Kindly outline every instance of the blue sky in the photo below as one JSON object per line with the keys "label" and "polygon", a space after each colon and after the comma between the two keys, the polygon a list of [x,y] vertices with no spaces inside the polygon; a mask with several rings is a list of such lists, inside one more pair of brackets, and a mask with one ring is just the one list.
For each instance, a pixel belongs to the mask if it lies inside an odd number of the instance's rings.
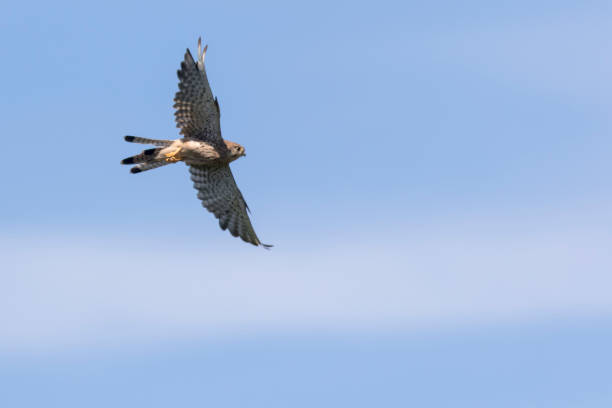
{"label": "blue sky", "polygon": [[[188,406],[407,406],[608,407],[612,401],[612,376],[607,345],[612,339],[611,163],[611,5],[607,2],[307,2],[177,2],[162,4],[111,1],[103,4],[53,3],[14,4],[0,12],[0,32],[6,62],[0,67],[5,155],[0,163],[0,180],[5,188],[0,216],[0,381],[6,406],[165,406],[179,403]],[[177,137],[172,108],[177,69],[186,47],[193,49],[200,34],[209,45],[206,70],[221,105],[223,137],[244,144],[249,155],[233,164],[233,171],[251,209],[255,227],[263,242],[276,244],[270,252],[246,245],[219,230],[215,219],[202,208],[182,163],[134,176],[117,163],[139,148],[122,141],[125,133],[163,139]]]}

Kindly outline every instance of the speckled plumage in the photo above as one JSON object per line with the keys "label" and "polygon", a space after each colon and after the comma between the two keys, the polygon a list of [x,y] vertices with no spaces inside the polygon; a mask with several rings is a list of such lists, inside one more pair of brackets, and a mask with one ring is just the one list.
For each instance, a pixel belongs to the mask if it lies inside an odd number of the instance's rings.
{"label": "speckled plumage", "polygon": [[122,164],[136,164],[130,171],[137,173],[179,161],[185,162],[188,166],[194,186],[198,191],[198,197],[206,209],[214,214],[223,230],[228,229],[232,235],[256,246],[270,247],[259,240],[253,228],[247,212],[248,207],[234,179],[228,163],[245,155],[243,147],[236,143],[223,140],[220,128],[220,113],[218,101],[213,95],[205,72],[204,59],[207,48],[202,49],[200,38],[198,44],[198,60],[195,62],[188,48],[178,73],[179,89],[174,98],[175,118],[183,138],[175,140],[161,140],[149,139],[126,135],[125,140],[129,142],[155,145],[160,147],[146,150],[139,154],[122,160]]}

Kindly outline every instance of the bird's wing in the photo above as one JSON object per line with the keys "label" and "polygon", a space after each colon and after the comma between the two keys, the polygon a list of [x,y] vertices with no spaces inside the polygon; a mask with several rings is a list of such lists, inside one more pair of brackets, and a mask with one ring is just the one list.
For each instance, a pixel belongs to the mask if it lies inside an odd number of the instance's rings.
{"label": "bird's wing", "polygon": [[223,144],[220,128],[220,114],[218,102],[213,96],[207,77],[204,64],[204,59],[207,47],[201,48],[201,37],[198,41],[198,61],[195,62],[188,48],[180,68],[177,72],[179,80],[179,89],[174,98],[175,117],[177,125],[181,130],[180,132],[184,137],[194,139],[206,141],[215,144]]}
{"label": "bird's wing", "polygon": [[190,166],[191,179],[194,183],[194,187],[198,190],[198,198],[202,201],[202,205],[219,219],[219,224],[222,230],[228,229],[233,236],[238,237],[247,242],[257,246],[261,245],[266,248],[272,247],[269,245],[263,244],[256,235],[247,212],[248,207],[240,191],[237,186],[231,171],[229,165],[213,167]]}

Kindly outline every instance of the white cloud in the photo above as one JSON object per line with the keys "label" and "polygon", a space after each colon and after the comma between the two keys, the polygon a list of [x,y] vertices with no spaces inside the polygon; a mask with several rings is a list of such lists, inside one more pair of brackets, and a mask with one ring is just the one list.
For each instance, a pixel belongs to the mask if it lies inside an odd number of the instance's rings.
{"label": "white cloud", "polygon": [[81,234],[55,236],[53,242],[27,234],[2,238],[3,271],[0,275],[0,348],[23,349],[102,344],[238,332],[275,330],[407,328],[587,315],[612,312],[612,299],[609,295],[612,255],[609,250],[610,232],[593,222],[569,222],[553,217],[547,220],[512,220],[508,222],[473,220],[451,225],[398,226],[394,229],[372,227],[367,240],[378,244],[364,244],[364,237],[343,238],[341,246],[327,238],[310,247],[276,248],[271,252],[245,247],[229,238],[223,242],[225,249],[195,247],[189,239],[168,245],[163,239],[144,241],[113,237],[95,239]]}

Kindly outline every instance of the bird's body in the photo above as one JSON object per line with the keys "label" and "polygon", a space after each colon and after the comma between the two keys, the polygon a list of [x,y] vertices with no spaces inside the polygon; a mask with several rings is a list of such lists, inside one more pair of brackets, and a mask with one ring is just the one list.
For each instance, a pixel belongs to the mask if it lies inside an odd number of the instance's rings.
{"label": "bird's body", "polygon": [[245,155],[244,147],[234,142],[223,140],[220,129],[220,111],[217,99],[213,97],[204,68],[204,59],[207,47],[202,50],[200,39],[198,45],[198,62],[194,61],[189,50],[186,51],[185,58],[178,73],[179,80],[179,90],[175,96],[176,122],[184,137],[176,140],[160,140],[126,135],[125,140],[129,142],[154,145],[158,147],[145,150],[139,154],[122,160],[122,164],[135,164],[130,172],[137,173],[181,161],[189,166],[192,180],[204,207],[214,214],[219,220],[219,224],[222,229],[229,229],[232,235],[239,236],[245,241],[257,246],[271,247],[258,240],[247,213],[248,207],[236,184],[228,164]]}
{"label": "bird's body", "polygon": [[203,141],[183,138],[172,141],[172,144],[159,151],[159,155],[155,159],[166,160],[170,162],[177,161],[182,161],[191,166],[217,166],[226,165],[239,158],[244,150],[241,146],[233,142],[225,141],[223,146],[216,146],[210,143]]}

